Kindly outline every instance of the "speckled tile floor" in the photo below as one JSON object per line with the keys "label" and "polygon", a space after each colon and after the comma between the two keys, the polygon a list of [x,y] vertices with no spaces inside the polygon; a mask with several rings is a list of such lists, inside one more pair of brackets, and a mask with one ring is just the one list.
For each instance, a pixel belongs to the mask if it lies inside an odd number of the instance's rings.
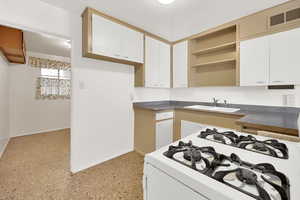
{"label": "speckled tile floor", "polygon": [[70,166],[69,161],[70,136],[68,131],[58,131],[56,132],[46,133],[15,138],[11,139],[0,161],[0,200],[142,200],[142,185],[143,163],[143,157],[134,152],[129,153],[91,168],[73,175],[69,171]]}

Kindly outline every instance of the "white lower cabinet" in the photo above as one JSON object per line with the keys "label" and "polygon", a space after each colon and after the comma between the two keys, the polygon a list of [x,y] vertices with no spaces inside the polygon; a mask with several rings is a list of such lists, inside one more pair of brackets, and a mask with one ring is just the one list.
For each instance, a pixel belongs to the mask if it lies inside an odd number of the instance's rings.
{"label": "white lower cabinet", "polygon": [[200,200],[208,200],[208,199],[201,195],[197,193],[188,187],[172,177],[148,164],[145,167],[145,172],[143,181],[144,193],[144,200]]}
{"label": "white lower cabinet", "polygon": [[202,129],[206,126],[199,123],[192,122],[183,120],[181,120],[181,138],[184,138],[190,135],[198,132]]}
{"label": "white lower cabinet", "polygon": [[173,140],[173,119],[168,119],[170,120],[165,120],[156,122],[156,149],[158,149],[164,146],[171,144]]}

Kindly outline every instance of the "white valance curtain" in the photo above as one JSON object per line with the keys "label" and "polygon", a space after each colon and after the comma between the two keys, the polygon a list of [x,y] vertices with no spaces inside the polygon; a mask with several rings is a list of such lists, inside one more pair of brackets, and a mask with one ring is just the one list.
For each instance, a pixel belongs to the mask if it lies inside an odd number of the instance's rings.
{"label": "white valance curtain", "polygon": [[61,71],[67,72],[66,71],[71,71],[71,64],[67,62],[60,61],[41,58],[33,57],[29,57],[29,63],[32,67],[48,69],[53,69],[57,72],[55,76],[43,76],[43,74],[41,74],[41,76],[37,78],[36,97],[38,99],[70,99],[71,93],[71,82],[70,77],[62,77],[61,75]]}
{"label": "white valance curtain", "polygon": [[33,67],[41,68],[45,68],[58,69],[67,70],[71,68],[71,64],[67,62],[60,61],[47,59],[34,57],[30,56],[29,59],[29,64]]}

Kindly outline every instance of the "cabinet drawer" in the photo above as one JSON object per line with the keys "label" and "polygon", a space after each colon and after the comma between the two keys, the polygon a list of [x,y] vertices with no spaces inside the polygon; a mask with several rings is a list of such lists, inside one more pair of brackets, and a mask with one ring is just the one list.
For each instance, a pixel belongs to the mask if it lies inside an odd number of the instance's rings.
{"label": "cabinet drawer", "polygon": [[156,119],[157,121],[162,120],[169,119],[173,118],[174,114],[174,112],[163,112],[161,113],[156,113]]}

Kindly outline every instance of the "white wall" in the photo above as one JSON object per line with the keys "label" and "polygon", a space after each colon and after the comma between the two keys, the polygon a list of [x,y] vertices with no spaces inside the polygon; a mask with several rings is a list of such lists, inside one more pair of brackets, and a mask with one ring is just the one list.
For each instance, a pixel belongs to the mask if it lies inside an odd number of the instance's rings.
{"label": "white wall", "polygon": [[178,89],[172,89],[170,98],[173,100],[200,101],[205,102],[212,102],[212,98],[215,97],[219,99],[225,99],[229,101],[229,103],[238,104],[245,104],[262,105],[279,106],[283,106],[283,95],[295,95],[295,104],[290,106],[300,107],[300,88],[298,85],[295,90],[268,90],[264,87],[206,87],[200,88]]}
{"label": "white wall", "polygon": [[0,102],[0,158],[9,140],[9,90],[9,76],[8,65],[5,59],[0,52]]}
{"label": "white wall", "polygon": [[134,92],[133,99],[134,102],[149,101],[159,101],[170,100],[170,94],[171,90],[170,89],[166,89],[148,88],[135,88]]}
{"label": "white wall", "polygon": [[176,10],[176,14],[172,14],[172,32],[171,41],[179,40],[186,37],[193,35],[217,26],[231,21],[237,19],[241,17],[246,16],[264,9],[269,8],[282,3],[286,2],[288,0],[255,0],[245,1],[229,0],[225,1],[215,0],[190,0],[189,4],[185,4],[185,0],[181,2],[181,8]]}
{"label": "white wall", "polygon": [[82,57],[81,45],[82,29],[80,12],[72,15],[72,37],[73,41],[72,48],[72,58],[73,74],[72,93],[71,142],[71,171],[76,172],[100,163],[104,161],[133,150],[133,111],[131,97],[133,95],[134,81],[134,68],[131,66],[95,60]]}
{"label": "white wall", "polygon": [[70,35],[70,20],[68,12],[67,12],[60,8],[55,7],[41,1],[37,0],[28,0],[24,1],[16,0],[0,0],[0,24],[13,26],[24,30],[28,30],[46,33],[64,37],[69,39]]}
{"label": "white wall", "polygon": [[[36,92],[37,79],[40,75],[40,69],[31,67],[30,65],[10,64],[9,68],[10,80],[10,102],[9,106],[10,110],[10,136],[13,137],[33,134],[62,129],[70,128],[70,100],[38,100],[35,98]],[[29,53],[28,56],[31,55],[37,56],[43,58],[65,61],[71,60],[69,58],[33,53]]]}

